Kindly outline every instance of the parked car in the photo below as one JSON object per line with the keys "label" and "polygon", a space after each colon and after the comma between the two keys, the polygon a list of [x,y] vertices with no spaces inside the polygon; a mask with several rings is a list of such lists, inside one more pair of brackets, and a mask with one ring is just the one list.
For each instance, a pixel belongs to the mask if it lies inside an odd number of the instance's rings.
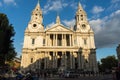
{"label": "parked car", "polygon": [[79,74],[74,72],[75,71],[67,71],[65,72],[64,72],[63,76],[66,78],[78,78],[79,76]]}

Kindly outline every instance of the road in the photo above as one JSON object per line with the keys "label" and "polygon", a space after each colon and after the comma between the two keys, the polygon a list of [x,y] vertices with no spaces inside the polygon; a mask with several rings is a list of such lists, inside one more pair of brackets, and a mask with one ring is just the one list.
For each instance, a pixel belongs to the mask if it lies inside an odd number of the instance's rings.
{"label": "road", "polygon": [[[81,76],[78,78],[61,78],[57,77],[47,78],[39,78],[39,80],[113,80],[113,75],[111,74],[107,75],[103,75],[95,76],[87,76],[83,77],[85,76]],[[10,78],[7,80],[17,80],[14,78]],[[1,80],[1,79],[0,78],[0,80]]]}
{"label": "road", "polygon": [[87,77],[82,76],[78,78],[47,78],[45,79],[41,78],[38,80],[113,80],[113,76],[111,75],[103,75],[99,76],[85,76]]}

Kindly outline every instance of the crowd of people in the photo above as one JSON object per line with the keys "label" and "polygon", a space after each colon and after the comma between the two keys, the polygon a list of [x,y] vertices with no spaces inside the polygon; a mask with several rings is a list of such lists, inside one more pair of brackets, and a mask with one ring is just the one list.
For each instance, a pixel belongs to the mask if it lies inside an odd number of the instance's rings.
{"label": "crowd of people", "polygon": [[[40,73],[30,71],[26,72],[19,71],[15,73],[14,80],[39,80],[39,78],[47,78],[54,77],[53,71],[52,73],[48,72],[38,72]],[[113,74],[113,80],[120,80],[120,64],[118,67],[114,68],[114,71],[112,72]],[[10,75],[9,74],[8,78],[4,77],[0,77],[0,80],[12,80],[14,79],[9,79]],[[60,77],[62,76],[57,76]],[[94,75],[93,74],[93,76],[94,76]],[[13,77],[13,76],[12,75],[12,77]]]}
{"label": "crowd of people", "polygon": [[120,80],[120,66],[118,66],[115,71],[115,80]]}

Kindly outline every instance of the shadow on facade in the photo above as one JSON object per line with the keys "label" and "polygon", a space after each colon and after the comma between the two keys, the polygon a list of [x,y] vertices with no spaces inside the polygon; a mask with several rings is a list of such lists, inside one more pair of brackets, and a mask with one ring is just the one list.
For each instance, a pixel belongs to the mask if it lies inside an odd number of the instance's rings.
{"label": "shadow on facade", "polygon": [[[56,73],[54,74],[59,73],[65,71],[74,71],[79,73],[80,71],[80,73],[83,72],[98,72],[97,64],[96,59],[96,54],[95,49],[85,50],[81,49],[83,48],[78,48],[80,49],[76,52],[72,51],[73,52],[69,51],[62,52],[60,51],[56,52],[52,52],[52,51],[48,54],[47,54],[44,52],[43,51],[44,57],[42,58],[40,58],[35,61],[32,59],[30,59],[31,64],[27,67],[25,68],[21,67],[21,70],[26,71],[24,72],[31,71],[38,73]],[[86,58],[85,54],[86,56],[88,53],[88,57]]]}

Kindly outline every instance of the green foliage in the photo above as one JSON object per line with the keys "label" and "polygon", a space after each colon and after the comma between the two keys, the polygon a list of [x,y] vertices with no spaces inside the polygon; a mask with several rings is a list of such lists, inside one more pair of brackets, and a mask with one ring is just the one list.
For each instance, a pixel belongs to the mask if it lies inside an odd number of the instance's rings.
{"label": "green foliage", "polygon": [[117,67],[118,61],[115,56],[108,56],[105,58],[103,58],[101,59],[101,63],[102,64],[98,63],[99,71],[103,72],[107,70],[112,70],[113,67]]}
{"label": "green foliage", "polygon": [[13,27],[10,23],[9,25],[9,21],[6,15],[2,13],[0,13],[0,58],[1,56],[0,62],[0,66],[4,65],[5,64],[5,60],[12,60],[16,55],[15,49],[13,45],[13,38],[15,34],[15,32]]}

